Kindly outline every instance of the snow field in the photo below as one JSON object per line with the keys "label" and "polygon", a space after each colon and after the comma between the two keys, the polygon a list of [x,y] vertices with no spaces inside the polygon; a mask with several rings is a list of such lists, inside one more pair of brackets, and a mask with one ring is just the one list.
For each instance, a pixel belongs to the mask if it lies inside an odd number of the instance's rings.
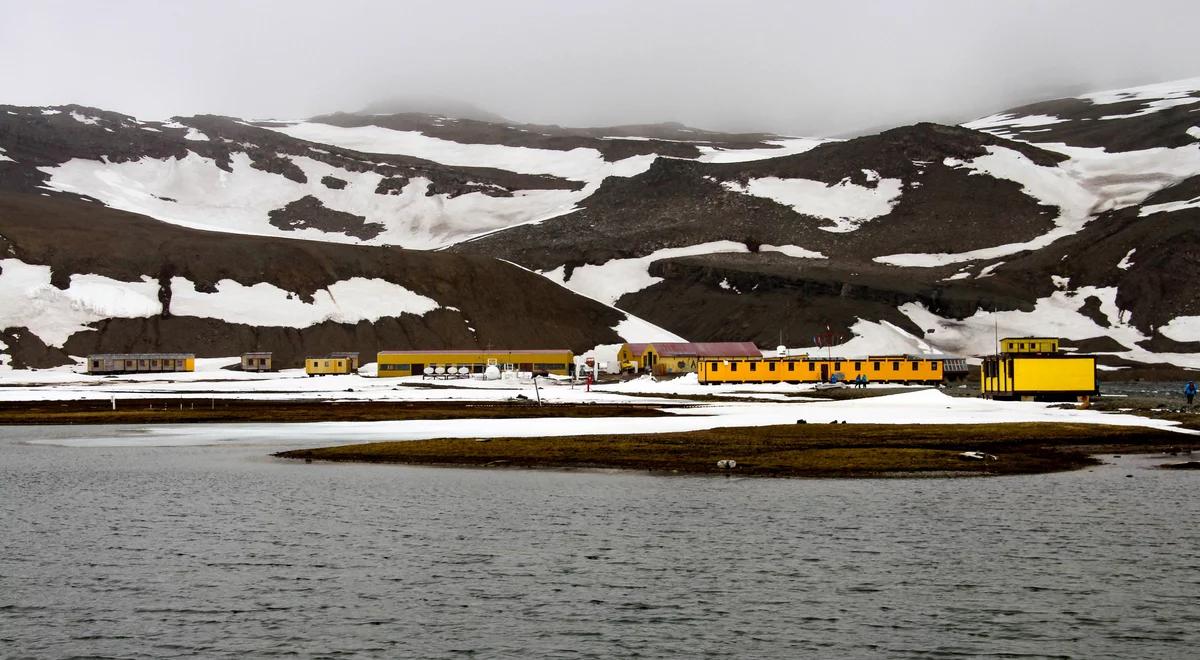
{"label": "snow field", "polygon": [[[178,316],[192,316],[260,326],[308,327],[329,320],[341,323],[354,323],[407,314],[422,315],[440,307],[437,302],[394,283],[379,279],[352,278],[339,281],[315,293],[313,303],[304,303],[297,295],[265,282],[247,286],[231,280],[219,280],[216,293],[200,293],[191,281],[181,277],[171,279],[172,298],[171,311]],[[92,331],[90,324],[109,318],[145,318],[161,314],[162,306],[158,299],[159,282],[145,275],[137,282],[125,282],[93,274],[72,274],[66,291],[51,285],[51,270],[49,266],[27,264],[17,259],[0,259],[0,328],[25,327],[48,345],[61,348],[75,332]]]}
{"label": "snow field", "polygon": [[898,202],[902,189],[902,181],[898,179],[882,179],[875,173],[867,171],[870,179],[875,182],[875,187],[859,186],[846,179],[832,185],[809,179],[784,179],[773,177],[750,179],[744,186],[736,182],[721,182],[724,188],[733,192],[769,199],[790,207],[797,213],[831,221],[834,225],[818,227],[828,232],[841,233],[854,231],[867,221],[890,213]]}
{"label": "snow field", "polygon": [[411,420],[374,422],[334,422],[279,424],[209,424],[103,427],[91,429],[86,438],[54,432],[54,428],[31,429],[29,443],[84,447],[141,446],[188,446],[235,443],[244,444],[277,444],[283,441],[296,447],[358,442],[416,440],[436,438],[519,437],[682,432],[718,428],[794,424],[799,418],[817,424],[833,422],[899,424],[982,424],[1016,422],[1059,422],[1152,427],[1188,433],[1176,427],[1176,423],[1124,414],[1104,413],[1098,411],[1053,408],[1048,404],[990,401],[981,399],[951,397],[934,390],[922,390],[865,399],[792,403],[734,403],[667,409],[672,415],[655,417]]}
{"label": "snow field", "polygon": [[[350,172],[309,158],[294,156],[289,158],[305,173],[308,183],[297,183],[282,176],[252,168],[249,156],[241,152],[231,155],[231,173],[220,169],[214,161],[191,152],[182,159],[144,159],[118,164],[76,158],[55,167],[39,168],[49,175],[49,189],[89,195],[114,208],[151,216],[176,225],[224,232],[330,241],[396,245],[417,249],[435,249],[484,232],[568,212],[583,195],[582,191],[552,190],[517,191],[512,197],[493,197],[477,192],[451,198],[445,195],[426,195],[431,181],[420,177],[411,179],[398,195],[376,194],[376,188],[384,176],[374,172]],[[339,233],[308,228],[288,231],[269,224],[269,213],[310,194],[331,209],[358,215],[386,229],[368,242]],[[349,182],[342,190],[330,189],[319,181],[325,176],[332,176]]]}
{"label": "snow field", "polygon": [[611,306],[622,296],[647,288],[661,281],[661,278],[651,276],[648,271],[650,264],[657,260],[706,254],[748,252],[745,244],[732,241],[717,241],[679,248],[663,248],[643,257],[614,259],[599,265],[585,265],[574,269],[569,280],[564,280],[565,270],[564,266],[540,274],[572,291]]}
{"label": "snow field", "polygon": [[787,138],[778,140],[767,140],[767,144],[778,145],[774,148],[726,149],[704,145],[696,145],[701,152],[701,156],[697,160],[701,162],[718,163],[729,163],[753,161],[793,155],[806,152],[822,144],[837,140],[809,138]]}

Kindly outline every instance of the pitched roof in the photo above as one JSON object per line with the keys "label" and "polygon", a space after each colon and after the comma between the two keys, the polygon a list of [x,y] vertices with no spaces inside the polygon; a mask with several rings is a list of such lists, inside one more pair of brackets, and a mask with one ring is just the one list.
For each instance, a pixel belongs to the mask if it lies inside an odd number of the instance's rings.
{"label": "pitched roof", "polygon": [[628,344],[630,349],[636,356],[644,353],[647,348],[653,347],[658,355],[665,357],[761,357],[763,352],[752,342],[653,342],[649,343]]}

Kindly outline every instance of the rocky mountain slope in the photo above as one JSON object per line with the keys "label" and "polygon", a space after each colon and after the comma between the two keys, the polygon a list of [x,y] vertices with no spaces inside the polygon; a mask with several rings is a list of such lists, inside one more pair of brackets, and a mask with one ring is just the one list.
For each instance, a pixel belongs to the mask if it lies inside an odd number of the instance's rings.
{"label": "rocky mountain slope", "polygon": [[[786,343],[802,348],[828,326],[846,338],[842,353],[941,351],[979,355],[992,351],[994,334],[1058,334],[1079,348],[1103,352],[1109,368],[1140,369],[1162,363],[1200,368],[1200,304],[1192,285],[1200,271],[1195,228],[1200,212],[1200,79],[1028,105],[959,126],[917,124],[845,141],[712,133],[674,124],[578,129],[421,114],[337,114],[300,121],[249,121],[205,115],[153,122],[82,106],[0,109],[0,262],[0,306],[1,341],[14,364],[48,365],[89,351],[187,347],[210,356],[273,347],[295,360],[305,351],[555,342],[580,350],[603,342],[659,336]],[[53,324],[29,309],[58,309]]]}

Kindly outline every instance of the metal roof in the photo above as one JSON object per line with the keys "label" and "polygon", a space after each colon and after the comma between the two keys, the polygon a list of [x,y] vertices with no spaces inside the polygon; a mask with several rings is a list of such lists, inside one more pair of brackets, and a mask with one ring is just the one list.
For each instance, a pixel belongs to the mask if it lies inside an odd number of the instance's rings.
{"label": "metal roof", "polygon": [[194,354],[188,353],[131,353],[129,354],[92,354],[88,356],[88,360],[99,359],[141,360],[156,359],[181,359],[194,358]]}
{"label": "metal roof", "polygon": [[263,352],[248,352],[241,354],[244,356],[271,356],[273,352],[267,351]]}

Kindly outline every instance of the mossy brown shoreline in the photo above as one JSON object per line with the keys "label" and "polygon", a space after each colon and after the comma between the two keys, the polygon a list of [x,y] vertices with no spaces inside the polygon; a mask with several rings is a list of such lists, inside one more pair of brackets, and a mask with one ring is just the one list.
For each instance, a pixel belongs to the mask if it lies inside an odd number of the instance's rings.
{"label": "mossy brown shoreline", "polygon": [[533,402],[429,402],[289,401],[197,398],[119,400],[115,411],[108,400],[0,403],[0,425],[212,423],[251,422],[288,423],[329,421],[378,421],[418,419],[573,417],[649,417],[666,415],[661,405],[639,404],[546,404],[540,406]]}
{"label": "mossy brown shoreline", "polygon": [[[274,456],[292,459],[470,467],[503,467],[568,469],[591,468],[680,473],[728,473],[753,476],[814,477],[939,476],[1027,474],[1071,470],[1098,463],[1090,454],[1114,451],[1129,453],[1175,447],[1200,447],[1200,439],[1152,428],[1045,423],[1015,423],[982,425],[805,424],[728,428],[680,433],[482,439],[478,438],[371,443],[281,452]],[[997,456],[997,460],[974,461],[961,458],[963,451],[981,451]],[[736,459],[737,467],[731,471],[717,467],[717,460]]]}

